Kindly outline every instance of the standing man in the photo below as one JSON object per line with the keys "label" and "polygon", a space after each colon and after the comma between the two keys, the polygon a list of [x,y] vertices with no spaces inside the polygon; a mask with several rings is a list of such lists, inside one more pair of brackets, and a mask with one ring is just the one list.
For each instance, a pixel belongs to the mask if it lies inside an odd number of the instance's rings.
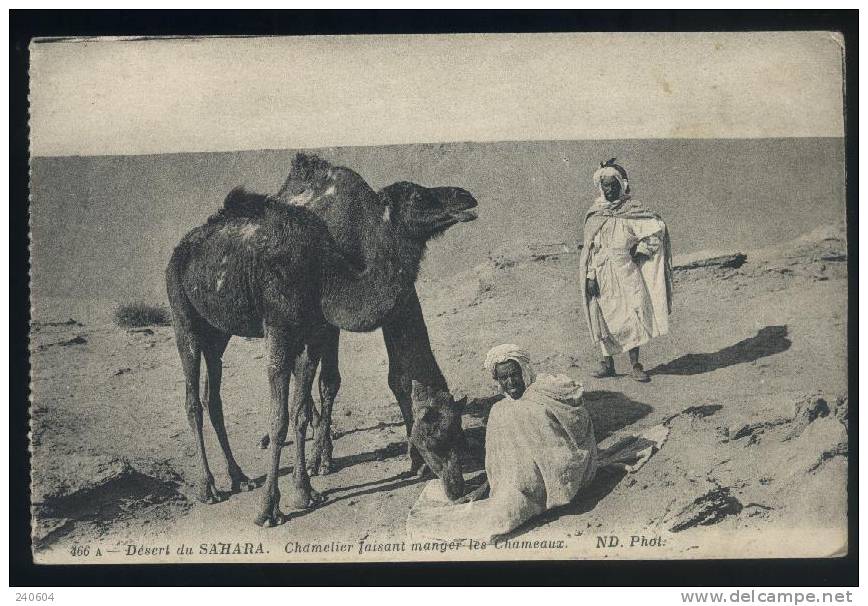
{"label": "standing man", "polygon": [[631,375],[636,381],[647,382],[651,380],[639,362],[639,347],[653,338],[667,333],[672,297],[672,266],[668,229],[661,217],[632,198],[626,171],[612,159],[602,163],[592,177],[601,194],[585,215],[583,233],[584,244],[580,258],[580,281],[585,314],[593,340],[600,347],[602,354],[599,369],[591,374],[598,378],[615,376],[613,355],[628,352],[632,368]]}

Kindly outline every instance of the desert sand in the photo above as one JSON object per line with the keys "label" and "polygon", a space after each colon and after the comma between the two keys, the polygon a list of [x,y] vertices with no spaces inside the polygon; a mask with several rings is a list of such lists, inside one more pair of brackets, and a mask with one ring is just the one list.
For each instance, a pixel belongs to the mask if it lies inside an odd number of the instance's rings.
{"label": "desert sand", "polygon": [[[578,308],[576,244],[559,237],[529,245],[508,237],[458,274],[429,273],[417,284],[434,350],[455,395],[469,397],[464,423],[470,445],[464,464],[469,478],[482,470],[485,416],[496,390],[482,369],[483,354],[493,345],[512,341],[529,349],[539,370],[565,373],[583,383],[599,441],[664,422],[670,437],[642,469],[632,474],[603,473],[573,503],[519,529],[513,538],[564,540],[568,550],[509,549],[418,554],[380,551],[358,554],[360,538],[371,544],[402,541],[407,514],[424,482],[407,474],[402,418],[387,385],[387,359],[380,334],[343,334],[341,345],[343,383],[334,412],[336,473],[311,480],[329,500],[315,510],[295,512],[284,526],[261,530],[251,522],[260,491],[233,495],[215,506],[198,503],[193,494],[198,464],[183,405],[183,382],[171,327],[125,330],[110,323],[111,305],[121,297],[47,295],[37,301],[31,348],[33,359],[32,444],[35,559],[39,562],[278,561],[455,558],[678,558],[830,556],[846,552],[847,428],[847,248],[843,225],[829,224],[766,248],[730,247],[676,255],[675,302],[670,333],[642,350],[642,360],[652,377],[650,385],[630,381],[625,359],[616,359],[617,378],[596,380],[589,375],[596,357]],[[223,393],[227,428],[236,457],[248,476],[261,477],[268,454],[256,447],[266,423],[268,392],[261,341],[234,338],[225,356]],[[200,555],[200,543],[262,543],[261,555]],[[206,420],[206,443],[219,488],[229,488],[214,434]],[[598,537],[615,535],[628,544],[632,537],[662,538],[663,546],[600,547]],[[308,543],[352,545],[352,551],[319,554],[300,551]],[[171,555],[127,556],[128,546],[169,546]],[[174,552],[184,543],[194,553],[180,557]],[[286,473],[292,460],[290,446],[283,451]]]}

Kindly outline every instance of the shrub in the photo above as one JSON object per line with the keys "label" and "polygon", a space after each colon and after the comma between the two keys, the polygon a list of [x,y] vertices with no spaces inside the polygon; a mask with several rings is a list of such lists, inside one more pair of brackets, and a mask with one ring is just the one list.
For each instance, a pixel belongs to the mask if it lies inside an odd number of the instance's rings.
{"label": "shrub", "polygon": [[119,305],[114,312],[114,321],[118,326],[126,328],[153,326],[167,326],[171,324],[170,312],[164,306],[156,305],[152,305],[142,302],[134,302]]}

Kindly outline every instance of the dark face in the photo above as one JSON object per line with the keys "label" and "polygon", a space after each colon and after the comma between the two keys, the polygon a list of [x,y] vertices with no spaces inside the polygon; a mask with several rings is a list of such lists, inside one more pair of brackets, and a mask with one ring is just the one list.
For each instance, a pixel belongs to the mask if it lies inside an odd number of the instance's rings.
{"label": "dark face", "polygon": [[604,196],[606,200],[611,202],[619,199],[621,195],[621,185],[617,178],[613,176],[606,176],[601,178],[600,185]]}
{"label": "dark face", "polygon": [[448,392],[432,393],[414,381],[413,390],[414,421],[410,441],[417,449],[431,469],[441,479],[446,496],[453,500],[464,495],[464,481],[459,450],[465,444],[465,440],[461,423],[461,410],[466,399],[456,402]]}
{"label": "dark face", "polygon": [[520,365],[513,360],[509,360],[495,365],[494,376],[495,380],[499,383],[501,390],[513,399],[519,399],[524,394],[526,387],[523,377]]}
{"label": "dark face", "polygon": [[473,210],[478,204],[474,197],[464,189],[451,187],[428,188],[409,182],[399,182],[385,188],[379,193],[389,206],[392,219],[405,227],[410,234],[426,240],[435,237],[457,223],[471,221],[477,218],[477,214]]}

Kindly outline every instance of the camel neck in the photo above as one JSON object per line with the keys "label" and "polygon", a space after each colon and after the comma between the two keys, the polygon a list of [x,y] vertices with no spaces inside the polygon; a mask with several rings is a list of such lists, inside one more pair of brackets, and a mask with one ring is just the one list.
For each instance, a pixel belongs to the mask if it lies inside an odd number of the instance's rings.
{"label": "camel neck", "polygon": [[400,296],[414,285],[424,248],[418,241],[403,236],[387,221],[362,223],[358,227],[359,241],[363,264],[361,272],[336,272],[328,277],[324,286],[323,312],[330,323],[345,330],[356,331],[367,331],[378,327],[393,310]]}

